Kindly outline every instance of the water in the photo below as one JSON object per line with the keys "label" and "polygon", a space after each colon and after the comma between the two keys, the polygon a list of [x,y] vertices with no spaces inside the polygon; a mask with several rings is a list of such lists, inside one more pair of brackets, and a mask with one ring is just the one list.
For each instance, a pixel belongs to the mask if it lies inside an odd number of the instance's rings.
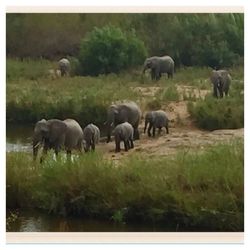
{"label": "water", "polygon": [[16,151],[32,151],[32,142],[33,126],[29,125],[19,125],[7,124],[6,127],[6,150],[7,152]]}
{"label": "water", "polygon": [[[47,214],[38,210],[26,210],[24,211],[19,211],[17,219],[9,223],[7,227],[7,232],[160,232],[175,231],[175,228],[171,228],[167,226],[162,226],[150,224],[138,224],[132,223],[128,224],[116,223],[110,220],[101,220],[85,218],[73,217],[68,217],[66,218],[58,216],[52,215]],[[7,211],[7,218],[9,215],[11,211]]]}

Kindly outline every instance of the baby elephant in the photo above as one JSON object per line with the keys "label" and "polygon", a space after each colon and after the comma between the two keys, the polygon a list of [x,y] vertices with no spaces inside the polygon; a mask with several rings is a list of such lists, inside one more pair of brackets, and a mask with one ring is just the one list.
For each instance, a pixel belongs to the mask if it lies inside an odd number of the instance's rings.
{"label": "baby elephant", "polygon": [[95,148],[95,145],[99,143],[100,136],[100,132],[99,128],[95,125],[91,123],[86,126],[83,131],[83,140],[84,148],[85,152],[88,152],[90,150],[90,146],[94,152]]}
{"label": "baby elephant", "polygon": [[115,151],[118,152],[120,152],[120,144],[122,140],[124,143],[125,152],[126,151],[130,150],[129,149],[134,147],[133,140],[134,129],[133,128],[131,124],[127,122],[125,122],[116,126],[114,130],[114,134],[116,147]]}
{"label": "baby elephant", "polygon": [[167,135],[169,132],[168,127],[168,123],[169,121],[166,114],[163,110],[159,110],[155,111],[151,111],[147,112],[145,118],[145,122],[144,133],[146,132],[147,126],[149,122],[149,126],[147,131],[149,138],[151,135],[150,131],[153,127],[153,136],[155,136],[155,131],[157,127],[159,129],[158,132],[159,135],[163,126],[164,128],[165,126]]}

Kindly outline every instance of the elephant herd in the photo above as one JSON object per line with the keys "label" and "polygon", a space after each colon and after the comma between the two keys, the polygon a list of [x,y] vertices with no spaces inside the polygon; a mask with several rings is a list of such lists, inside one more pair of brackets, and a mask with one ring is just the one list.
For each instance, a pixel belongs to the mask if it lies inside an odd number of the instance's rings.
{"label": "elephant herd", "polygon": [[[67,155],[71,155],[71,151],[74,149],[87,152],[91,149],[95,151],[95,145],[99,142],[100,136],[100,131],[98,127],[92,123],[87,125],[82,131],[82,129],[78,122],[72,119],[67,119],[63,121],[56,119],[47,120],[43,119],[36,123],[34,131],[33,142],[33,155],[34,161],[37,157],[39,146],[42,145],[43,149],[43,153],[40,161],[42,161],[44,156],[49,149],[54,149],[56,156],[61,149],[66,150]],[[128,102],[110,105],[107,110],[107,121],[104,123],[107,127],[107,144],[111,139],[111,133],[113,129],[114,139],[115,137],[115,151],[119,153],[121,141],[123,143],[126,151],[134,147],[133,141],[140,138],[138,127],[141,119],[141,111],[137,104],[129,100]],[[151,69],[151,76],[152,80],[159,80],[164,72],[167,74],[168,78],[172,78],[174,73],[174,60],[169,56],[153,56],[145,60],[143,71],[143,75],[147,69]],[[168,124],[169,121],[165,112],[161,110],[146,112],[145,119],[144,133],[147,131],[148,136],[151,136],[151,129],[154,137],[157,127],[159,135],[162,128],[165,128],[167,134],[169,133]],[[230,74],[225,70],[213,70],[210,77],[211,82],[213,86],[213,94],[215,98],[226,96],[228,95],[231,79]],[[69,75],[70,69],[70,63],[68,59],[64,58],[58,62],[58,69],[63,77]],[[148,123],[149,125],[147,130]]]}
{"label": "elephant herd", "polygon": [[[87,125],[83,130],[77,121],[70,119],[63,120],[53,119],[48,120],[42,119],[36,123],[34,130],[33,141],[33,157],[35,161],[38,153],[39,146],[43,146],[43,152],[39,162],[42,162],[49,149],[53,149],[58,156],[59,151],[64,149],[69,157],[73,149],[76,149],[81,152],[83,148],[86,153],[91,149],[95,151],[95,145],[98,144],[100,137],[100,131],[98,127],[92,123]],[[123,141],[125,152],[134,147],[134,141],[140,138],[139,130],[138,127],[142,117],[142,113],[136,102],[128,101],[123,103],[110,105],[107,110],[107,120],[105,123],[107,127],[107,144],[111,139],[111,132],[113,131],[115,142],[115,152],[120,152],[121,148],[120,145]],[[169,133],[168,126],[169,121],[165,112],[161,110],[151,111],[146,113],[145,118],[144,134],[146,131],[148,123],[149,125],[147,132],[148,136],[151,136],[151,129],[153,129],[153,136],[155,136],[155,130],[158,129],[158,135],[163,127],[165,127],[167,133]]]}

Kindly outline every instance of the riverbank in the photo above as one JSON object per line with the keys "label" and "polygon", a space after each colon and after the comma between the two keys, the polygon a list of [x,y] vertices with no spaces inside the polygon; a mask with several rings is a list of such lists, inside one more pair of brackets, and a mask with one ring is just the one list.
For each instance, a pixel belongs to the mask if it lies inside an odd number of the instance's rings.
{"label": "riverbank", "polygon": [[7,208],[38,208],[62,216],[83,216],[111,220],[118,223],[127,223],[131,221],[170,224],[185,229],[194,228],[200,231],[244,231],[244,216],[243,147],[243,140],[237,140],[208,147],[200,151],[180,150],[177,154],[161,157],[147,156],[138,152],[120,160],[119,167],[111,160],[106,158],[99,152],[75,158],[73,162],[67,162],[62,158],[57,161],[52,160],[49,156],[43,165],[33,164],[31,155],[26,153],[7,153]]}

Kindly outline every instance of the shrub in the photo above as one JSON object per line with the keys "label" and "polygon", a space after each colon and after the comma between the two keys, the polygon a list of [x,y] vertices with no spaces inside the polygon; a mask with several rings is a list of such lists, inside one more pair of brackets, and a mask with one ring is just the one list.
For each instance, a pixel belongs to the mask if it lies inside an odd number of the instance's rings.
{"label": "shrub", "polygon": [[207,96],[204,100],[198,100],[195,104],[190,102],[188,106],[188,109],[191,115],[195,120],[196,124],[201,128],[209,130],[222,129],[229,129],[242,128],[244,125],[244,108],[243,95],[237,92],[238,96],[234,96],[226,98],[219,99],[215,99],[215,98],[211,96]]}
{"label": "shrub", "polygon": [[82,74],[92,75],[107,74],[112,72],[116,73],[122,70],[142,63],[146,56],[146,50],[143,42],[137,38],[134,32],[130,33],[125,33],[119,28],[109,25],[111,26],[104,26],[103,28],[99,28],[95,27],[92,32],[88,33],[80,45],[79,59],[83,70]]}

